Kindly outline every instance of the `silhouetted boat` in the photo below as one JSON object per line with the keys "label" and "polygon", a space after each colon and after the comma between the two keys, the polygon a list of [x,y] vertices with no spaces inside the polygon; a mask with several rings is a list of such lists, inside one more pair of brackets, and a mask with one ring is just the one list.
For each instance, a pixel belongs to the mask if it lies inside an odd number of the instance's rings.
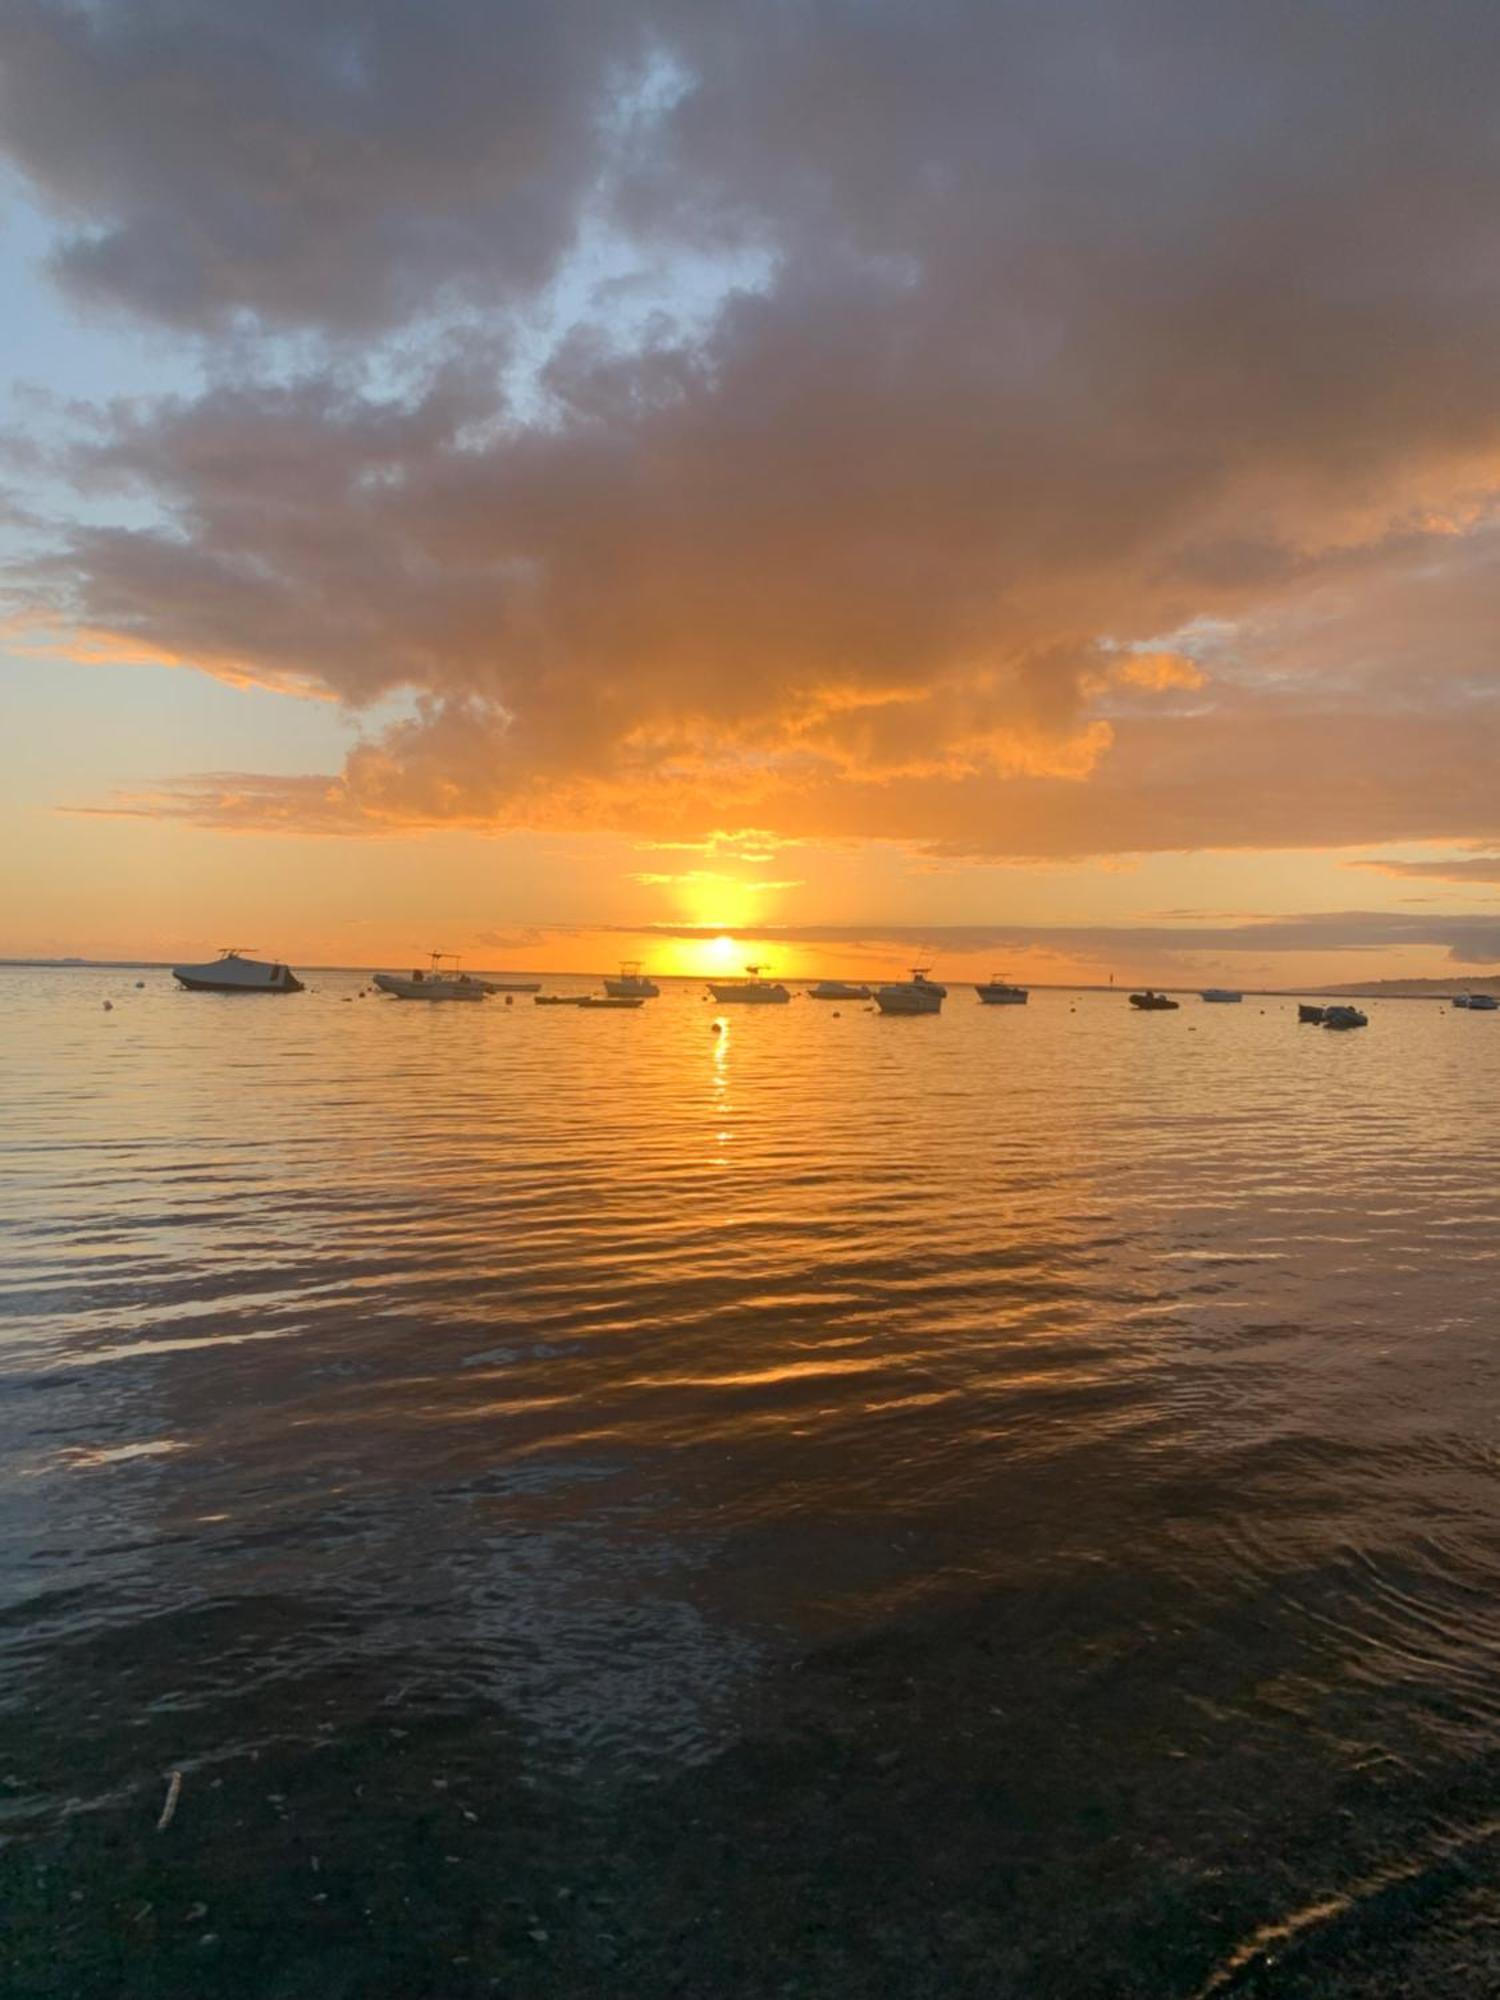
{"label": "silhouetted boat", "polygon": [[988,1005],[1023,1005],[1028,1003],[1029,995],[1028,990],[1008,982],[994,974],[990,981],[976,986],[975,990],[981,1003]]}
{"label": "silhouetted boat", "polygon": [[812,999],[827,1001],[847,1001],[866,1000],[872,997],[872,990],[868,985],[854,984],[833,980],[824,980],[807,989],[807,996]]}
{"label": "silhouetted boat", "polygon": [[1299,1024],[1322,1024],[1325,1016],[1326,1009],[1322,1006],[1299,1002],[1298,1009]]}
{"label": "silhouetted boat", "polygon": [[1150,989],[1140,993],[1132,993],[1129,998],[1132,1007],[1141,1011],[1163,1011],[1178,1010],[1179,1001]]}
{"label": "silhouetted boat", "polygon": [[724,982],[708,982],[715,1000],[721,1003],[766,1004],[778,1004],[788,1002],[790,998],[789,990],[779,982],[770,982],[761,977],[763,968],[756,963],[746,967],[747,977],[743,980]]}
{"label": "silhouetted boat", "polygon": [[1229,989],[1203,989],[1200,997],[1205,1002],[1223,1004],[1241,1003],[1243,999],[1243,992]]}
{"label": "silhouetted boat", "polygon": [[257,961],[244,955],[246,948],[222,947],[218,959],[209,963],[173,967],[173,977],[187,990],[231,994],[300,992],[305,988],[287,966],[281,963]]}
{"label": "silhouetted boat", "polygon": [[486,979],[475,976],[474,983],[482,987],[486,993],[496,994],[537,993],[541,990],[541,981],[527,981]]}
{"label": "silhouetted boat", "polygon": [[588,995],[547,995],[539,993],[534,996],[534,1005],[557,1007],[579,1007],[585,1005]]}
{"label": "silhouetted boat", "polygon": [[1365,1027],[1368,1023],[1367,1016],[1359,1009],[1349,1005],[1330,1005],[1324,1009],[1322,1025],[1327,1029],[1344,1030]]}
{"label": "silhouetted boat", "polygon": [[895,1015],[930,1015],[938,1013],[947,994],[945,987],[929,979],[925,969],[914,969],[910,981],[885,983],[876,990],[875,997],[880,1013]]}
{"label": "silhouetted boat", "polygon": [[643,999],[659,997],[660,989],[651,979],[642,973],[640,961],[623,962],[618,977],[604,979],[605,992],[608,997],[620,999]]}
{"label": "silhouetted boat", "polygon": [[577,1003],[582,1008],[588,1010],[603,1010],[626,1011],[638,1009],[644,1004],[644,996],[631,997],[608,994],[604,996],[587,995]]}
{"label": "silhouetted boat", "polygon": [[1495,1011],[1500,1008],[1500,1002],[1493,995],[1486,993],[1472,993],[1466,996],[1465,1003],[1469,1011]]}
{"label": "silhouetted boat", "polygon": [[[490,989],[485,983],[461,971],[457,955],[435,951],[430,954],[429,968],[415,969],[407,976],[379,973],[373,976],[373,984],[383,992],[401,1000],[444,1001],[483,1001]],[[443,966],[449,961],[453,969],[445,971]]]}

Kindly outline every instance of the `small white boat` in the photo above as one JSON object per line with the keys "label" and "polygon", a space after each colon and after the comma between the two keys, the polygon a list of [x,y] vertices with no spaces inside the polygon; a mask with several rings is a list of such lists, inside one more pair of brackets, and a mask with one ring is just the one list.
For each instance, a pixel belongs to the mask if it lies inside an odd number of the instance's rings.
{"label": "small white boat", "polygon": [[745,967],[747,977],[743,980],[724,982],[708,982],[713,998],[720,1003],[769,1004],[787,1003],[790,998],[789,990],[781,983],[768,981],[761,976],[764,969],[759,963]]}
{"label": "small white boat", "polygon": [[1200,996],[1203,1001],[1208,1003],[1227,1004],[1242,1003],[1243,993],[1234,989],[1202,989]]}
{"label": "small white boat", "polygon": [[993,975],[990,981],[976,986],[975,990],[981,1003],[988,1005],[1025,1005],[1029,999],[1028,990],[1008,982],[999,975]]}
{"label": "small white boat", "polygon": [[947,996],[947,988],[927,978],[926,968],[914,969],[910,981],[886,983],[876,990],[875,998],[881,1014],[902,1015],[934,1015],[940,1012],[942,1003]]}
{"label": "small white boat", "polygon": [[431,1001],[483,1001],[490,990],[484,982],[461,971],[457,955],[433,951],[428,969],[414,969],[409,976],[380,973],[374,975],[373,982],[378,989],[397,999]]}
{"label": "small white boat", "polygon": [[303,985],[285,964],[259,961],[245,956],[246,947],[221,948],[219,957],[210,963],[173,967],[173,975],[186,990],[224,993],[288,993],[304,991]]}
{"label": "small white boat", "polygon": [[640,1000],[659,997],[660,990],[656,983],[644,974],[639,961],[622,962],[618,977],[604,979],[605,994],[610,998],[626,1000]]}
{"label": "small white boat", "polygon": [[847,983],[835,980],[824,980],[807,989],[807,998],[824,1001],[850,1001],[867,1000],[872,997],[872,990],[868,985]]}
{"label": "small white boat", "polygon": [[1488,993],[1471,993],[1465,997],[1467,1008],[1471,1011],[1495,1011],[1500,1008],[1500,1000]]}

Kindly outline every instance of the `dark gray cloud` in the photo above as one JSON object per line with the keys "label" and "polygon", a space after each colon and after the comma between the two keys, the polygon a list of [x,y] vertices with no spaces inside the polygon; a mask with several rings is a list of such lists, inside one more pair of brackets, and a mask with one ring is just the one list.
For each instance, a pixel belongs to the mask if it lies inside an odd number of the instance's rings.
{"label": "dark gray cloud", "polygon": [[[1500,918],[1463,914],[1427,917],[1398,912],[1343,911],[1245,920],[1229,924],[1009,925],[910,926],[897,924],[864,926],[806,925],[738,927],[734,936],[745,943],[891,947],[909,955],[958,954],[1042,950],[1073,959],[1140,963],[1149,957],[1180,964],[1201,956],[1358,953],[1385,954],[1414,947],[1441,948],[1453,963],[1464,966],[1500,964]],[[679,938],[711,938],[718,933],[702,926],[650,925],[652,933]],[[642,935],[638,925],[629,934]]]}
{"label": "dark gray cloud", "polygon": [[[1500,135],[1488,93],[1500,56],[1500,11],[1450,3],[1295,6],[1290,0],[811,0],[768,7],[714,0],[235,7],[151,0],[116,10],[22,0],[1,25],[3,146],[60,218],[59,272],[74,289],[207,337],[235,328],[235,378],[174,402],[106,409],[67,467],[86,490],[117,483],[158,525],[74,532],[24,579],[33,608],[213,670],[305,682],[354,706],[408,688],[416,711],[319,788],[317,823],[361,828],[433,821],[625,824],[682,838],[725,823],[933,840],[958,853],[1083,853],[1169,847],[1491,837],[1500,703],[1488,644],[1500,598],[1489,509],[1500,426]],[[681,313],[625,320],[578,273],[539,384],[518,391],[517,357],[536,351],[528,309],[586,234],[679,277]],[[259,810],[283,824],[292,793],[215,782],[166,794],[159,809],[215,823]],[[1176,629],[1210,674],[1131,682],[1120,663]],[[757,281],[689,314],[691,284],[750,249]],[[291,328],[320,356],[292,384],[270,371]]]}

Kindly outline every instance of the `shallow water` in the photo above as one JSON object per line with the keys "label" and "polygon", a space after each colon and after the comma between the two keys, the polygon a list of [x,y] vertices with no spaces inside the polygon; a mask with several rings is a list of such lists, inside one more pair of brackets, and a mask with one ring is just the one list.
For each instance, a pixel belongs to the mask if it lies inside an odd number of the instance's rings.
{"label": "shallow water", "polygon": [[[355,976],[318,974],[301,997],[180,995],[163,973],[0,972],[1,1770],[19,1991],[337,1993],[1462,1993],[1498,1989],[1500,1534],[1497,1530],[1500,1022],[1418,1002],[1373,1003],[1366,1033],[1334,1037],[1272,1000],[1138,1018],[1116,996],[1037,993],[1027,1009],[983,1009],[958,987],[938,1020],[884,1020],[854,1003],[717,1011],[687,984],[631,1015],[360,1000]],[[185,1774],[175,1823],[154,1833],[169,1770]]]}

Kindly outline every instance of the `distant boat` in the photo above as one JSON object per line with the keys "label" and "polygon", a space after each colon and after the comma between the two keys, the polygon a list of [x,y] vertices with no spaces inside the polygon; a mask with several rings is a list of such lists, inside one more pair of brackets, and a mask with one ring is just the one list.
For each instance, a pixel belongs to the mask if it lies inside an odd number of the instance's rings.
{"label": "distant boat", "polygon": [[1326,1011],[1325,1007],[1306,1003],[1299,1003],[1298,1010],[1299,1024],[1322,1024],[1324,1020]]}
{"label": "distant boat", "polygon": [[1129,997],[1130,1005],[1140,1011],[1162,1011],[1177,1010],[1180,1003],[1174,999],[1147,988],[1144,992],[1132,993]]}
{"label": "distant boat", "polygon": [[588,995],[548,995],[537,993],[534,997],[534,1005],[548,1007],[581,1007],[587,1003]]}
{"label": "distant boat", "polygon": [[1324,1010],[1322,1025],[1327,1029],[1346,1030],[1368,1026],[1367,1016],[1356,1007],[1339,1004],[1327,1006]]}
{"label": "distant boat", "polygon": [[747,977],[743,980],[724,982],[708,982],[715,1000],[721,1003],[770,1004],[786,1003],[791,998],[788,989],[781,983],[768,981],[760,976],[764,968],[757,963],[745,967]]}
{"label": "distant boat", "polygon": [[1469,1009],[1472,1003],[1471,996],[1464,994],[1452,996],[1451,1005],[1457,1009]]}
{"label": "distant boat", "polygon": [[807,989],[807,997],[815,1000],[832,1001],[846,1001],[867,1000],[872,997],[872,990],[868,985],[854,984],[832,980],[824,980]]}
{"label": "distant boat", "polygon": [[629,961],[622,963],[618,977],[604,979],[605,995],[617,999],[643,999],[659,997],[660,989],[651,979],[643,974],[640,961]]}
{"label": "distant boat", "polygon": [[639,1009],[644,1003],[644,996],[626,996],[610,994],[604,996],[586,995],[577,1004],[584,1009],[593,1010],[614,1010],[619,1011]]}
{"label": "distant boat", "polygon": [[889,983],[878,987],[874,996],[881,1014],[910,1016],[921,1015],[934,1015],[940,1012],[942,1003],[947,996],[947,988],[927,978],[926,969],[916,968],[909,981]]}
{"label": "distant boat", "polygon": [[1028,990],[1007,982],[998,975],[993,975],[990,981],[976,986],[975,990],[981,1003],[989,1005],[1025,1005],[1029,999]]}
{"label": "distant boat", "polygon": [[1242,1003],[1244,993],[1235,989],[1203,989],[1200,996],[1204,1002],[1221,1004]]}
{"label": "distant boat", "polygon": [[373,976],[373,984],[383,992],[401,1000],[448,1001],[482,1001],[490,990],[485,983],[459,969],[457,955],[433,951],[428,969],[416,969],[408,976],[379,973]]}
{"label": "distant boat", "polygon": [[1500,1008],[1500,1000],[1488,993],[1472,993],[1465,997],[1467,1008],[1471,1011],[1495,1011]]}
{"label": "distant boat", "polygon": [[186,990],[225,993],[290,993],[304,991],[303,985],[285,964],[258,961],[244,955],[248,947],[221,948],[219,957],[211,963],[173,967],[173,975]]}
{"label": "distant boat", "polygon": [[541,990],[541,981],[498,980],[481,978],[475,975],[472,982],[481,986],[486,993],[496,994],[537,993]]}

